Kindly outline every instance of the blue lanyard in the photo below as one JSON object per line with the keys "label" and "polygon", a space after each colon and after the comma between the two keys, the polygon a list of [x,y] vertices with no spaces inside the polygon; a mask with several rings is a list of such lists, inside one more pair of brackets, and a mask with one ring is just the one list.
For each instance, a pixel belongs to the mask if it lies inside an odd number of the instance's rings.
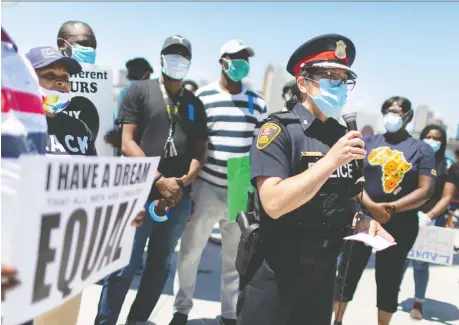
{"label": "blue lanyard", "polygon": [[250,114],[252,114],[253,116],[254,110],[253,96],[250,93],[248,96],[248,107]]}

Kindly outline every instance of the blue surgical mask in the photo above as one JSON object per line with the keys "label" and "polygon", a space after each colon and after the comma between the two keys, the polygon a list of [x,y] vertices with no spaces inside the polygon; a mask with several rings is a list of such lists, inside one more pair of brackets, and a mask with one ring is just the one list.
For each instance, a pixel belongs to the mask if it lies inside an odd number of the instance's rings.
{"label": "blue surgical mask", "polygon": [[394,133],[399,131],[403,125],[403,120],[401,116],[394,113],[387,113],[383,118],[384,128],[385,126],[386,131],[390,133]]}
{"label": "blue surgical mask", "polygon": [[437,140],[431,139],[427,139],[422,140],[426,143],[431,147],[435,154],[441,147],[441,142]]}
{"label": "blue surgical mask", "polygon": [[317,96],[310,96],[315,104],[320,110],[323,114],[334,119],[339,120],[341,116],[342,111],[347,99],[347,89],[344,83],[338,86],[333,85],[330,79],[320,79],[318,82],[320,86],[320,94]]}
{"label": "blue surgical mask", "polygon": [[72,58],[81,63],[83,63],[94,64],[95,62],[96,57],[96,53],[95,49],[92,48],[79,45],[73,45],[72,48]]}
{"label": "blue surgical mask", "polygon": [[246,60],[240,59],[233,59],[231,60],[225,59],[228,64],[228,69],[224,70],[230,79],[236,82],[239,82],[248,75],[250,69],[250,65],[249,64]]}

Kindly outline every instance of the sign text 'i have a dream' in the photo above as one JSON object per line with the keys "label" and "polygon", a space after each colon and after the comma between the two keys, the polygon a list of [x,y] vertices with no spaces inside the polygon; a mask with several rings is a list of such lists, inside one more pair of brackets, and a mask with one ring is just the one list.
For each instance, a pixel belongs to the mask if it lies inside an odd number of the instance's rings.
{"label": "sign text 'i have a dream'", "polygon": [[60,162],[57,164],[48,164],[47,175],[46,191],[50,191],[54,190],[61,191],[89,189],[105,188],[121,186],[141,184],[147,181],[151,165],[150,163],[129,163],[117,164],[114,169],[108,164],[101,166],[97,163],[87,163],[75,164]]}

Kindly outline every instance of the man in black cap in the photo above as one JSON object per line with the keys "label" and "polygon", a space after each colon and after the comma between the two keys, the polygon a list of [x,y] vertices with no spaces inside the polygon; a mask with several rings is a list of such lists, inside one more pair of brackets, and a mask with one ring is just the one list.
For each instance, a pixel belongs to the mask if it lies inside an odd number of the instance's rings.
{"label": "man in black cap", "polygon": [[[297,102],[291,110],[272,114],[261,128],[251,149],[252,183],[256,188],[260,202],[260,225],[263,250],[265,259],[256,273],[244,288],[238,303],[238,325],[260,324],[267,325],[322,325],[331,323],[336,263],[342,245],[342,241],[355,215],[350,211],[349,200],[361,192],[361,186],[356,183],[360,177],[354,160],[363,159],[366,154],[360,132],[347,130],[338,123],[349,90],[354,87],[356,75],[350,68],[355,58],[355,47],[349,39],[340,35],[330,34],[317,37],[305,43],[294,52],[287,65],[287,71],[295,77],[296,83],[292,90]],[[369,229],[370,233],[390,237],[376,222],[362,217],[356,225],[359,230]]]}
{"label": "man in black cap", "polygon": [[[147,210],[150,216],[137,231],[129,265],[105,278],[95,324],[115,325],[126,294],[137,269],[141,262],[146,242],[149,237],[148,255],[145,267],[136,297],[128,316],[127,325],[145,324],[154,308],[161,294],[169,273],[169,258],[182,234],[191,212],[190,184],[198,174],[203,162],[207,145],[207,131],[205,113],[202,102],[182,86],[182,81],[189,69],[192,54],[190,41],[179,35],[175,35],[166,39],[161,52],[161,75],[159,79],[147,80],[140,80],[132,84],[127,91],[120,108],[118,119],[122,133],[122,151],[125,156],[162,156],[155,180],[147,205]],[[155,217],[152,213],[153,207],[159,201],[169,207],[168,220],[163,222],[155,222]]]}

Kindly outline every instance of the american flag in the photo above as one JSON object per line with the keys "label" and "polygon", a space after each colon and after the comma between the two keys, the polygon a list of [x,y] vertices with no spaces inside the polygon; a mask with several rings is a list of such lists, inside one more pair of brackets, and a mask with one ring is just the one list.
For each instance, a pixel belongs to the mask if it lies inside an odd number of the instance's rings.
{"label": "american flag", "polygon": [[26,58],[18,53],[17,47],[11,39],[2,28],[1,33],[2,58],[1,97],[1,152],[2,158],[16,158],[23,154],[44,154],[45,150],[47,135],[47,125],[46,118],[44,114],[43,103],[39,88],[38,79],[33,68]]}

